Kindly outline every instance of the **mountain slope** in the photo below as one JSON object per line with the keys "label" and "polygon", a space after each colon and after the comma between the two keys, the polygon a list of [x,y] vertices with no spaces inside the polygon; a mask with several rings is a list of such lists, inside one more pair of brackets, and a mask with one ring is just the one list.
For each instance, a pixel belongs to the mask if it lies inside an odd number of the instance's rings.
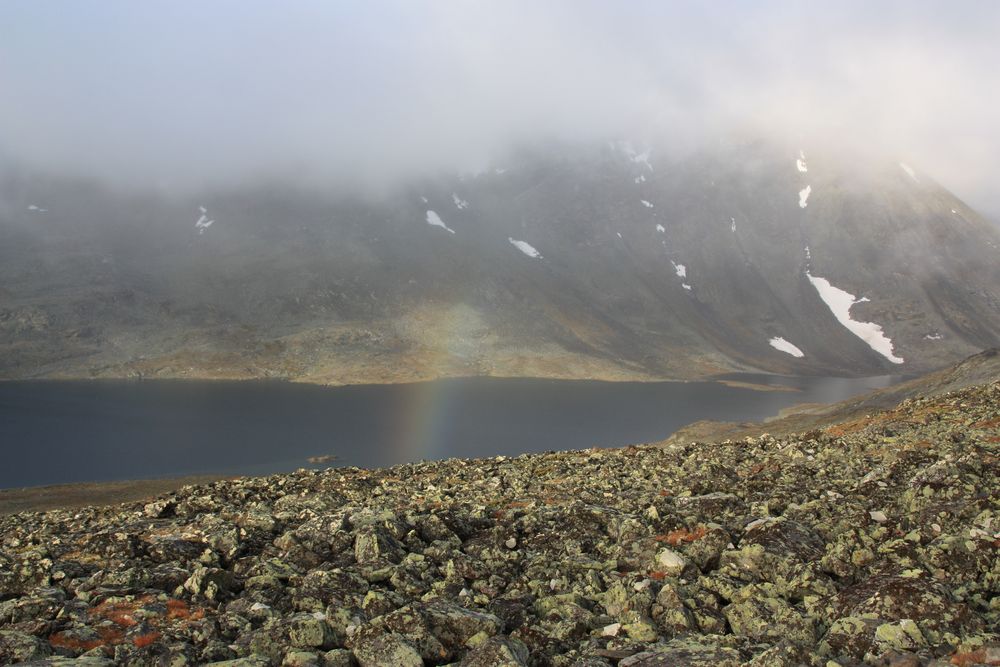
{"label": "mountain slope", "polygon": [[65,376],[280,377],[329,383],[394,381],[477,374],[623,379],[690,378],[749,368],[791,373],[864,373],[913,372],[935,368],[1000,341],[1000,232],[928,177],[896,162],[860,165],[835,154],[805,153],[764,143],[733,144],[673,161],[623,144],[520,153],[478,176],[426,180],[378,198],[261,186],[204,193],[186,200],[108,192],[91,185],[7,173],[0,192],[0,376],[9,377]]}

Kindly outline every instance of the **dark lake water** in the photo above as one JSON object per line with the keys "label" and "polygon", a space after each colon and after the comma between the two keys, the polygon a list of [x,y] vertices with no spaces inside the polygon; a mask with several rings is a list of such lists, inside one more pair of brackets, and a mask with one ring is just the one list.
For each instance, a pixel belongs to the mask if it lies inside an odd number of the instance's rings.
{"label": "dark lake water", "polygon": [[792,387],[800,391],[756,391],[710,382],[682,383],[618,383],[532,379],[471,378],[398,385],[323,387],[277,382],[124,381],[52,381],[0,382],[0,488],[73,482],[149,478],[205,473],[265,474],[308,467],[307,458],[326,454],[338,457],[328,465],[383,466],[426,459],[487,456],[651,442],[665,438],[680,427],[699,419],[736,421],[764,419],[795,403],[837,401],[893,382],[892,378],[792,378],[743,374],[729,379]]}

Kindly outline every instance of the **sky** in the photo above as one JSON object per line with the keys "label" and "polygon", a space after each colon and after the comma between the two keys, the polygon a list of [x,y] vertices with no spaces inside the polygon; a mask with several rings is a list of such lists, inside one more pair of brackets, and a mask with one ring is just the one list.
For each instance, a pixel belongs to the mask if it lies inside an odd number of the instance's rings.
{"label": "sky", "polygon": [[328,2],[240,0],[102,0],[98,2],[6,0],[0,4],[0,158],[138,187],[201,188],[255,178],[285,178],[313,182],[389,183],[437,170],[476,170],[512,147],[546,141],[585,141],[652,136],[669,146],[688,150],[726,131],[767,134],[806,144],[853,145],[915,165],[994,218],[1000,217],[1000,113],[1000,1],[691,2],[380,0]]}

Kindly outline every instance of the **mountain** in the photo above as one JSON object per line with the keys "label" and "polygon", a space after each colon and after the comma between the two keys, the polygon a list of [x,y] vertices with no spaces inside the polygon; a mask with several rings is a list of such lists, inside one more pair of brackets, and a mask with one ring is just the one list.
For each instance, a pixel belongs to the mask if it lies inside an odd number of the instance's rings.
{"label": "mountain", "polygon": [[836,374],[914,373],[945,365],[1000,342],[1000,231],[926,174],[904,163],[758,141],[726,144],[680,157],[626,143],[524,150],[475,175],[430,178],[391,188],[378,197],[337,188],[301,188],[259,183],[179,197],[109,190],[94,184],[7,169],[0,179],[0,377],[280,377],[320,383],[389,382],[458,375],[506,375],[617,379],[694,378],[735,370]]}

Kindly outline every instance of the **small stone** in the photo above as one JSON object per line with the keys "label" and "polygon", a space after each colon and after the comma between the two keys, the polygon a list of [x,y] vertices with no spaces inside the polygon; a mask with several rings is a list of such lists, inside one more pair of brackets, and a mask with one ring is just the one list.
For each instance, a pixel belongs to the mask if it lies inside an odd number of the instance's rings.
{"label": "small stone", "polygon": [[514,536],[506,540],[504,544],[509,549],[515,549],[517,545],[517,540]]}
{"label": "small stone", "polygon": [[602,636],[611,637],[617,637],[622,627],[621,623],[614,623],[603,627],[602,632]]}
{"label": "small stone", "polygon": [[679,576],[683,571],[687,564],[686,560],[678,553],[670,549],[664,548],[656,555],[656,566],[658,570],[663,572],[669,576]]}
{"label": "small stone", "polygon": [[280,667],[320,667],[320,658],[318,654],[305,651],[290,651],[285,656]]}
{"label": "small stone", "polygon": [[880,511],[870,511],[869,514],[872,520],[879,523],[883,523],[887,521],[887,517],[884,512]]}

